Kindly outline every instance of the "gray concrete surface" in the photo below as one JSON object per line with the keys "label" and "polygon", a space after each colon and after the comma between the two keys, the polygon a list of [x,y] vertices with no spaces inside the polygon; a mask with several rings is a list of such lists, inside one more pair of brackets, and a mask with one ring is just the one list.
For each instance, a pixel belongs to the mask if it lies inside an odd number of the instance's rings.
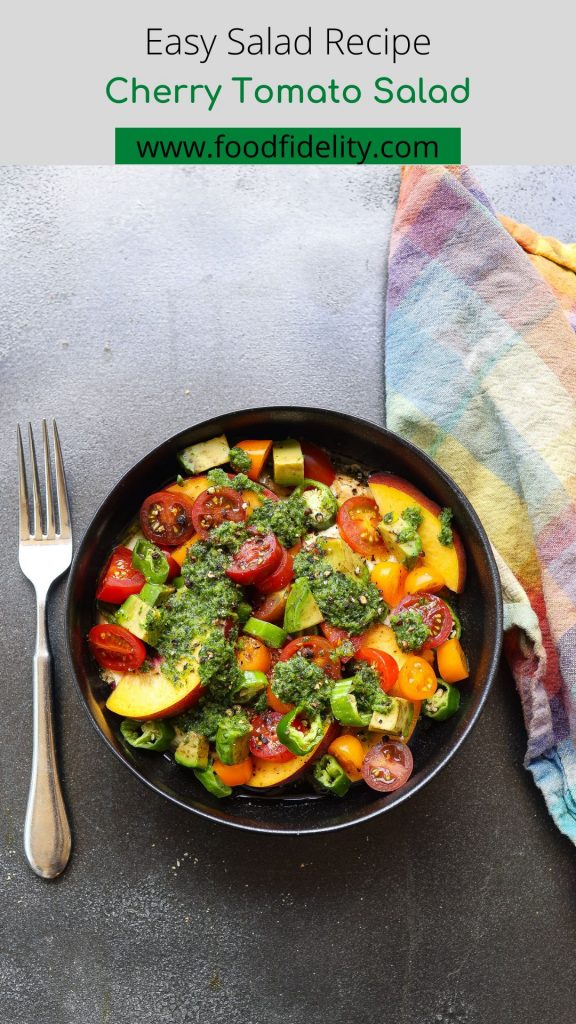
{"label": "gray concrete surface", "polygon": [[[206,1024],[283,1024],[391,1020],[404,1024],[479,1024],[488,1020],[519,1024],[571,1024],[574,1019],[574,849],[554,829],[522,763],[524,740],[520,709],[509,675],[503,670],[476,731],[443,773],[409,802],[369,826],[325,837],[276,837],[236,833],[179,811],[146,790],[114,761],[89,725],[73,688],[63,649],[63,587],[55,591],[50,618],[56,664],[62,765],[75,839],[74,859],[62,879],[49,885],[29,873],[20,848],[30,757],[30,664],[34,598],[16,566],[14,421],[55,415],[60,423],[79,537],[101,499],[125,470],[162,437],[213,413],[252,404],[292,402],[335,407],[383,421],[382,332],[386,252],[397,187],[397,171],[362,169],[3,168],[0,172],[0,441],[3,712],[0,716],[2,936],[0,960],[0,1021],[4,1024]],[[481,167],[477,174],[501,210],[567,241],[576,239],[576,168]]]}

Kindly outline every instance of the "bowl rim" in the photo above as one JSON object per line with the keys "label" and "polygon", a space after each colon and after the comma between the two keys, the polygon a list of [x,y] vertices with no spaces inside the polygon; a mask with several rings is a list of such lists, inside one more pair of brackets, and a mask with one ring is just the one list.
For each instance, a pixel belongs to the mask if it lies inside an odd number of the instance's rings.
{"label": "bowl rim", "polygon": [[[283,835],[307,835],[338,831],[376,818],[398,806],[429,783],[450,761],[473,730],[484,707],[498,668],[503,639],[503,604],[500,577],[492,547],[485,530],[473,506],[461,489],[443,468],[415,444],[387,427],[348,413],[311,406],[281,404],[231,410],[191,424],[165,439],[144,454],[126,470],[102,500],[90,520],[74,553],[67,579],[65,597],[65,643],[69,666],[80,701],[94,729],[115,758],[142,783],[157,794],[176,806],[213,822],[218,822],[243,831]],[[279,414],[336,417],[343,421],[374,430],[398,444],[422,462],[445,483],[465,508],[472,522],[486,559],[494,600],[494,627],[495,639],[481,691],[471,717],[462,731],[446,752],[434,755],[424,770],[424,776],[395,792],[380,806],[363,808],[359,814],[341,822],[305,827],[261,824],[237,819],[212,809],[194,807],[141,774],[137,766],[124,758],[100,728],[87,703],[76,671],[71,641],[72,601],[76,572],[89,538],[109,502],[123,489],[125,478],[142,463],[154,457],[161,447],[170,446],[176,450],[179,440],[194,430],[208,428],[213,423],[241,416]]]}

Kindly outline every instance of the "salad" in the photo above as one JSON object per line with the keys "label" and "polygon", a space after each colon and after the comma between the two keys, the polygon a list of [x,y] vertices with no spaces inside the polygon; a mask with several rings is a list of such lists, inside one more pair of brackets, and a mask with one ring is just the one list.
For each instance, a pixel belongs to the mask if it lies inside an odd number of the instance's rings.
{"label": "salad", "polygon": [[457,712],[461,700],[457,684],[469,676],[455,600],[465,585],[466,563],[462,544],[451,524],[451,509],[441,509],[407,481],[385,472],[339,471],[325,451],[305,440],[241,440],[231,447],[224,435],[185,448],[178,457],[181,472],[173,483],[145,498],[136,524],[108,559],[96,592],[96,623],[88,634],[88,644],[110,689],[106,707],[118,717],[119,733],[125,745],[170,757],[216,797],[230,797],[238,787],[253,794],[303,781],[318,793],[343,798],[353,783],[363,782],[378,792],[391,792],[406,784],[414,767],[409,742],[420,721],[443,722]]}

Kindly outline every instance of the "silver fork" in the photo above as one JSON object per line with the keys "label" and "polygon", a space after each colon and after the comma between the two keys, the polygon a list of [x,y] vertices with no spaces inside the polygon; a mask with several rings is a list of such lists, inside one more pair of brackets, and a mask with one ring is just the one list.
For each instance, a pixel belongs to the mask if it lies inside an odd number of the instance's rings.
{"label": "silver fork", "polygon": [[56,526],[48,430],[43,419],[44,469],[46,492],[45,532],[43,528],[40,487],[32,427],[28,426],[32,487],[33,526],[30,525],[28,492],[21,432],[17,427],[19,479],[20,538],[19,543],[19,561],[23,574],[34,584],[37,606],[36,644],[33,663],[33,750],[31,780],[25,821],[24,838],[25,853],[30,866],[41,877],[54,878],[64,870],[68,862],[71,849],[71,835],[59,779],[54,734],[52,699],[52,661],[48,640],[46,621],[46,603],[51,586],[70,566],[72,554],[72,540],[70,514],[60,442],[56,422],[53,421],[54,458],[56,485],[56,509],[58,517],[58,533]]}

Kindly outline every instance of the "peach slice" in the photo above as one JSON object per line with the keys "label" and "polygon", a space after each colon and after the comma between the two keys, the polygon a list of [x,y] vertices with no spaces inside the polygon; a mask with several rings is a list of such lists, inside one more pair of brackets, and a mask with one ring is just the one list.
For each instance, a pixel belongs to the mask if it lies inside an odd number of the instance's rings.
{"label": "peach slice", "polygon": [[126,673],[122,676],[106,702],[107,708],[122,717],[144,720],[168,717],[179,714],[198,701],[205,688],[201,685],[197,668],[195,667],[188,671],[183,681],[177,685],[169,679],[158,669],[141,673],[135,672]]}
{"label": "peach slice", "polygon": [[417,504],[423,513],[423,521],[419,531],[424,551],[423,564],[443,578],[448,588],[457,593],[463,591],[466,575],[466,557],[462,543],[457,533],[453,530],[453,544],[445,546],[440,543],[438,536],[440,529],[439,515],[441,510],[439,506],[423,494],[411,483],[401,478],[385,473],[375,473],[369,479],[369,487],[382,516],[391,511],[400,515],[406,507]]}
{"label": "peach slice", "polygon": [[325,753],[328,747],[339,731],[339,727],[332,722],[327,724],[323,738],[315,749],[309,754],[294,758],[287,762],[281,763],[269,761],[259,758],[254,758],[254,772],[249,783],[246,784],[248,788],[260,789],[278,787],[293,782],[304,773],[315,760]]}

